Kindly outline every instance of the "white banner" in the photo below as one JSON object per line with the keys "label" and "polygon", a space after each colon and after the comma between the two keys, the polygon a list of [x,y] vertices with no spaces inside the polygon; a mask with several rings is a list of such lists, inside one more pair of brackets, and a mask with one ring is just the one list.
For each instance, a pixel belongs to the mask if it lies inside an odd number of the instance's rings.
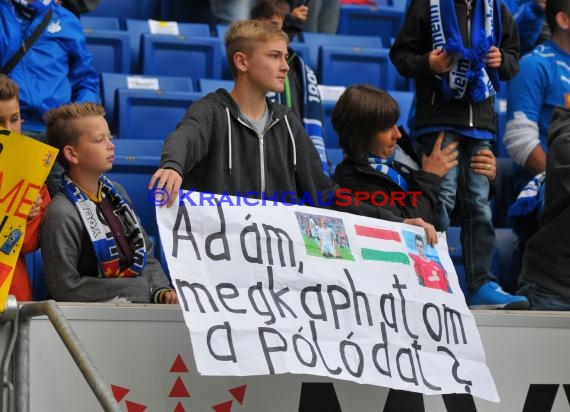
{"label": "white banner", "polygon": [[416,227],[321,209],[217,195],[217,204],[198,192],[184,196],[183,206],[156,208],[161,240],[191,338],[198,371],[205,375],[260,375],[290,373],[318,375],[429,394],[466,393],[491,401],[499,400],[492,376],[485,363],[485,356],[475,321],[466,305],[443,236],[435,249],[425,245],[425,233]]}

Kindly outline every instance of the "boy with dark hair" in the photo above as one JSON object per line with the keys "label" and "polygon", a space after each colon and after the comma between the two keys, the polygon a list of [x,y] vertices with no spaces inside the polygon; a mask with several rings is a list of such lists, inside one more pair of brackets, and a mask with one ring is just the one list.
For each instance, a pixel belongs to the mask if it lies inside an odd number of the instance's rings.
{"label": "boy with dark hair", "polygon": [[112,168],[114,157],[114,147],[102,106],[90,103],[77,104],[72,103],[50,111],[45,116],[47,136],[51,145],[59,149],[58,159],[65,170],[60,191],[54,198],[46,213],[40,232],[45,277],[51,297],[59,301],[99,302],[113,300],[141,303],[177,303],[177,297],[159,263],[150,254],[151,244],[144,231],[128,197],[121,186],[108,180],[103,174]]}
{"label": "boy with dark hair", "polygon": [[[29,301],[33,299],[32,290],[32,286],[28,274],[25,259],[25,255],[39,249],[38,235],[40,224],[44,215],[45,211],[51,200],[47,187],[44,183],[41,188],[37,198],[31,209],[27,219],[25,234],[21,250],[15,267],[9,292],[9,294],[14,295],[18,301]],[[19,88],[17,84],[6,76],[0,73],[0,127],[19,134],[21,133],[22,120],[20,112],[19,97]]]}
{"label": "boy with dark hair", "polygon": [[518,33],[512,17],[500,0],[413,0],[408,9],[404,24],[390,51],[391,60],[402,75],[416,79],[416,108],[414,137],[418,137],[425,154],[432,152],[437,134],[445,132],[443,147],[457,140],[460,154],[459,163],[443,177],[434,223],[439,232],[449,228],[451,214],[458,202],[461,211],[462,229],[461,237],[469,291],[467,302],[471,308],[492,309],[523,309],[528,307],[528,301],[522,297],[509,295],[502,290],[490,268],[495,236],[488,199],[490,181],[470,168],[471,157],[484,149],[489,149],[496,132],[496,114],[494,108],[494,96],[499,87],[499,80],[509,80],[518,73]]}

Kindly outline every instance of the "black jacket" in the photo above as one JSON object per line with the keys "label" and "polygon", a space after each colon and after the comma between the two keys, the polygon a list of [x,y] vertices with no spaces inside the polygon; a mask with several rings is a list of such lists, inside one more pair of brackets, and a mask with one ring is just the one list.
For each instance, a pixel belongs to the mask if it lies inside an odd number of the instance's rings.
{"label": "black jacket", "polygon": [[[397,218],[407,219],[419,217],[431,223],[435,206],[440,192],[441,178],[434,174],[420,170],[416,171],[410,171],[405,168],[395,168],[404,176],[409,184],[408,192],[421,191],[422,195],[416,196],[417,201],[414,207],[411,195],[406,198],[403,206],[396,202],[388,201],[385,206],[374,206],[370,200],[366,202],[367,206],[382,208]],[[337,166],[333,179],[343,188],[371,193],[380,191],[388,195],[393,192],[402,192],[402,189],[387,176],[377,171],[367,164],[346,159]],[[385,199],[380,195],[376,198],[381,202]]]}
{"label": "black jacket", "polygon": [[[487,130],[496,133],[496,117],[493,97],[479,103],[473,103],[452,99],[446,102],[439,89],[439,81],[431,70],[429,64],[429,54],[433,49],[431,33],[430,4],[429,0],[413,0],[408,8],[403,26],[396,39],[390,51],[390,58],[400,74],[406,77],[415,78],[416,100],[415,128],[438,126],[474,127]],[[499,46],[503,61],[498,71],[501,80],[508,80],[514,77],[519,71],[519,37],[515,22],[505,6],[501,2],[502,39]],[[455,8],[464,44],[467,44],[467,7],[464,0],[454,0]]]}
{"label": "black jacket", "polygon": [[549,134],[546,171],[545,192],[545,206],[539,229],[528,241],[523,258],[523,265],[521,275],[523,279],[535,282],[559,295],[570,298],[570,149],[570,110],[559,108],[554,109]]}

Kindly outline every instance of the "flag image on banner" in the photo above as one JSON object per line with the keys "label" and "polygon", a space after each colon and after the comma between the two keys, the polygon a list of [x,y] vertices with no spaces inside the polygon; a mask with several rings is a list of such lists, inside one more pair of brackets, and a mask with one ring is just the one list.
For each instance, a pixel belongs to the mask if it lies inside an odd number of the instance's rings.
{"label": "flag image on banner", "polygon": [[[392,230],[359,225],[354,225],[355,232],[361,242],[367,246],[361,247],[361,255],[364,260],[378,261],[398,263],[409,265],[410,261],[408,254],[402,251],[405,247],[399,232]],[[362,242],[365,238],[369,242]]]}

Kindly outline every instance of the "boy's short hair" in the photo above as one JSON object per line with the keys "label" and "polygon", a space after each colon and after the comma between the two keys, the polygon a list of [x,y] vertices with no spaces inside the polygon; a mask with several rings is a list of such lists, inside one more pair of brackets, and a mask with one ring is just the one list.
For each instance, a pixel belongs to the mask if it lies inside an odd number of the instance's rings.
{"label": "boy's short hair", "polygon": [[558,26],[556,20],[556,16],[559,12],[563,12],[570,16],[570,0],[548,0],[546,3],[545,15],[545,19],[547,23],[551,33],[558,31]]}
{"label": "boy's short hair", "polygon": [[17,84],[11,79],[7,76],[3,74],[0,74],[0,101],[7,101],[16,98],[19,103],[20,98],[19,93],[19,88]]}
{"label": "boy's short hair", "polygon": [[228,66],[234,77],[238,74],[232,58],[236,52],[241,52],[246,54],[250,54],[254,48],[256,42],[266,42],[275,39],[282,39],[288,44],[289,40],[287,34],[270,22],[261,20],[245,20],[238,21],[231,25],[225,36],[225,41],[226,55]]}
{"label": "boy's short hair", "polygon": [[283,18],[290,12],[290,7],[288,3],[284,0],[257,0],[251,10],[251,19],[258,20],[270,19],[275,16]]}
{"label": "boy's short hair", "polygon": [[338,135],[340,145],[344,150],[349,158],[356,160],[360,160],[368,153],[371,143],[379,132],[386,130],[395,125],[400,115],[399,106],[392,96],[382,90],[369,85],[354,85],[346,89],[337,102],[331,114],[331,122]]}
{"label": "boy's short hair", "polygon": [[51,110],[44,115],[44,119],[46,126],[46,136],[50,145],[59,149],[57,160],[67,170],[69,165],[63,153],[63,147],[77,144],[81,133],[76,126],[74,120],[91,117],[105,116],[105,112],[103,106],[93,103],[70,103]]}

